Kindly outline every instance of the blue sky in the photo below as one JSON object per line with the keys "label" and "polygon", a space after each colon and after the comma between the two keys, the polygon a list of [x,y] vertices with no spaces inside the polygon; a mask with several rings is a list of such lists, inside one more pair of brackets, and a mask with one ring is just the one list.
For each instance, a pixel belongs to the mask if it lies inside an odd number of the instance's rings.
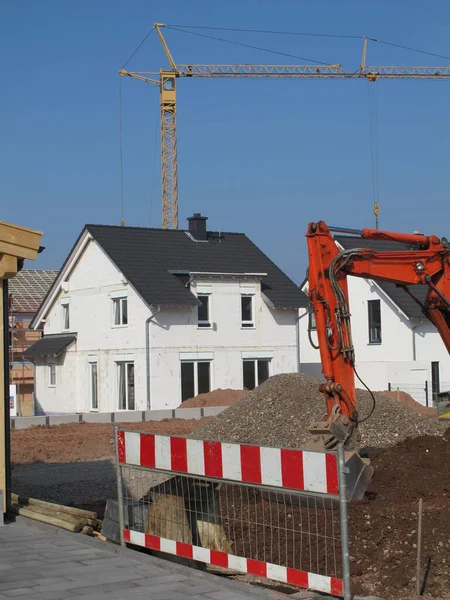
{"label": "blue sky", "polygon": [[[450,56],[450,4],[448,0],[410,1],[254,0],[151,2],[147,0],[41,1],[6,0],[2,7],[0,50],[3,61],[3,88],[0,96],[1,140],[1,219],[43,230],[46,249],[33,267],[58,269],[85,223],[120,223],[118,70],[156,21],[169,24],[296,31],[344,35],[367,36]],[[195,80],[178,80],[179,225],[184,228],[187,216],[199,211],[208,216],[209,229],[245,232],[298,283],[303,278],[306,264],[305,230],[309,221],[322,219],[330,223],[354,227],[374,226],[370,151],[368,81],[317,81]],[[413,81],[377,81],[379,166],[380,228],[449,235],[450,81]],[[123,83],[124,175],[126,225],[161,226],[158,89],[128,78]],[[362,41],[351,39],[202,31],[217,36],[356,69],[360,60]],[[181,63],[306,63],[301,61],[168,30],[165,34],[175,60]],[[368,64],[443,65],[450,61],[370,42]],[[127,66],[129,70],[157,70],[167,62],[154,32]]]}

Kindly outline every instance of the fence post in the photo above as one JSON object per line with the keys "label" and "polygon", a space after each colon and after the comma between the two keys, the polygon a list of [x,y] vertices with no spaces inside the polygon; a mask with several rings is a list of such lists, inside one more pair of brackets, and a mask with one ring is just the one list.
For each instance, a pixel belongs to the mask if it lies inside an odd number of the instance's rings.
{"label": "fence post", "polygon": [[429,398],[428,394],[429,390],[428,385],[428,380],[426,380],[425,383],[425,393],[426,407],[430,406],[429,405]]}
{"label": "fence post", "polygon": [[125,546],[123,534],[124,526],[124,514],[123,493],[122,470],[119,462],[118,445],[118,441],[119,423],[114,423],[114,435],[115,455],[116,477],[117,486],[118,508],[119,525],[120,535],[120,542],[121,546]]}
{"label": "fence post", "polygon": [[344,600],[351,600],[352,596],[351,592],[350,569],[349,543],[348,526],[348,518],[346,485],[345,472],[346,474],[344,445],[339,443],[337,452],[338,456],[339,499],[340,513],[340,526],[341,538],[342,560],[343,584]]}
{"label": "fence post", "polygon": [[388,390],[390,393],[391,389],[391,384],[389,381],[388,386]]}

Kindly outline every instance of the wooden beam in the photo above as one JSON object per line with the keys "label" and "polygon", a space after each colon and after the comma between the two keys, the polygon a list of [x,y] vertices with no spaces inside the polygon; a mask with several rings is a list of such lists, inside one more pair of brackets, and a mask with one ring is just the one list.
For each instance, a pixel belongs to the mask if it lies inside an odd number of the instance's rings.
{"label": "wooden beam", "polygon": [[10,444],[9,440],[10,422],[9,393],[9,378],[8,335],[9,331],[8,314],[8,279],[15,276],[19,268],[19,261],[26,259],[35,260],[39,250],[42,233],[31,229],[0,221],[0,488],[3,492],[3,505],[0,509],[5,513],[10,503],[9,493],[10,457]]}
{"label": "wooden beam", "polygon": [[[13,278],[17,274],[18,268],[18,261],[17,257],[5,254],[1,255],[0,253],[0,279],[6,279]],[[1,247],[1,240],[0,245]]]}
{"label": "wooden beam", "polygon": [[25,259],[36,259],[42,234],[41,232],[26,228],[16,225],[0,221],[0,253]]}
{"label": "wooden beam", "polygon": [[[6,363],[5,349],[4,345],[5,333],[4,323],[5,323],[4,313],[8,308],[3,306],[4,294],[7,284],[5,280],[0,279],[0,487],[3,491],[3,504],[2,511],[6,514],[7,506],[7,477],[9,461],[9,450],[7,442],[8,440],[6,419],[9,419],[9,409],[7,413],[5,409],[7,400],[5,396],[8,376],[8,371],[3,367]],[[8,391],[8,408],[9,406],[9,389]]]}

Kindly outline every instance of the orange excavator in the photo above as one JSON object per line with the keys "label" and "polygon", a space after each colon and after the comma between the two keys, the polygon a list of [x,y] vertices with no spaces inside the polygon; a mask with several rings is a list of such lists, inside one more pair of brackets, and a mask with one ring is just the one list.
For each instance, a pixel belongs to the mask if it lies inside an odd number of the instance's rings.
{"label": "orange excavator", "polygon": [[[327,404],[327,415],[312,425],[311,430],[318,448],[332,449],[342,442],[346,451],[357,455],[360,447],[361,438],[358,428],[359,419],[355,388],[355,353],[352,338],[347,282],[348,275],[376,280],[384,280],[401,286],[421,307],[423,313],[437,328],[450,354],[450,244],[446,239],[418,234],[406,234],[365,228],[360,230],[328,226],[322,221],[310,223],[306,234],[308,246],[309,262],[308,278],[309,282],[309,296],[315,320],[323,374],[326,382],[319,386]],[[378,252],[364,247],[364,239],[386,240],[404,243],[407,249],[399,251]],[[333,238],[332,232],[354,235],[362,239],[358,247],[340,251]],[[424,284],[428,286],[427,296],[422,304],[408,287],[415,284]],[[372,474],[372,468],[367,465],[365,469],[360,467],[360,489],[364,488]]]}

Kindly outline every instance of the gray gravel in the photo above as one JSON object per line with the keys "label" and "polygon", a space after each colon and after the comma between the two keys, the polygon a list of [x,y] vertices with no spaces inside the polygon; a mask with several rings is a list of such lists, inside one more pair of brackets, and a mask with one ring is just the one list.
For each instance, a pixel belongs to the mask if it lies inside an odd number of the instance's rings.
{"label": "gray gravel", "polygon": [[[114,458],[84,462],[70,463],[38,463],[14,466],[12,472],[12,491],[17,494],[65,505],[95,505],[104,503],[108,498],[117,499],[116,476]],[[136,500],[146,495],[149,489],[171,477],[167,475],[145,471],[126,466],[123,470],[123,480],[126,497]]]}
{"label": "gray gravel", "polygon": [[15,465],[12,470],[11,485],[13,493],[65,505],[80,504],[97,504],[108,498],[117,498],[117,493],[115,469],[113,459],[105,459],[86,462],[68,463],[37,463],[25,465]]}
{"label": "gray gravel", "polygon": [[[202,425],[193,432],[190,437],[213,440],[287,447],[299,447],[312,440],[308,430],[312,422],[322,417],[327,412],[323,395],[317,390],[321,380],[315,376],[304,374],[282,374],[273,377],[251,392],[242,400],[221,413],[210,422]],[[421,415],[416,410],[386,396],[377,395],[376,409],[368,421],[361,424],[362,446],[381,447],[392,445],[408,437],[415,437],[425,434],[441,436],[447,427],[436,420]],[[357,400],[360,419],[369,413],[372,406],[371,394],[364,390],[357,390]]]}

